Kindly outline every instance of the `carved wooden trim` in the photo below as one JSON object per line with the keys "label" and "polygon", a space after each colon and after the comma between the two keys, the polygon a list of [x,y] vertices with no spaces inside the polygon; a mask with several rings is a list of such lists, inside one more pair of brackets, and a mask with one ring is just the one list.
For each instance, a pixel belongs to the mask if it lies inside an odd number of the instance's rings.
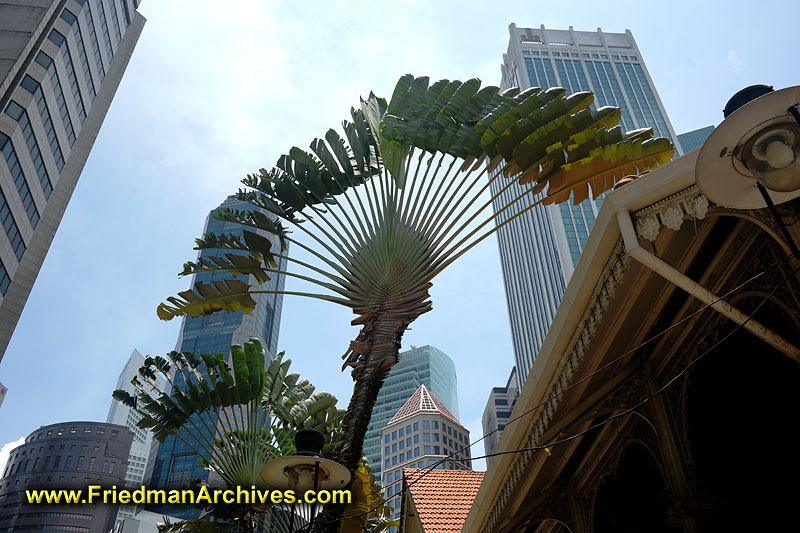
{"label": "carved wooden trim", "polygon": [[[560,394],[569,386],[572,376],[582,361],[586,349],[589,345],[598,325],[615,294],[616,286],[622,282],[625,270],[631,265],[631,258],[625,251],[623,242],[620,236],[602,272],[566,350],[562,356],[560,365],[545,396],[553,398],[539,409],[530,424],[527,439],[522,443],[521,448],[532,448],[541,443],[541,438],[551,421],[560,401]],[[533,451],[525,451],[516,455],[508,470],[495,500],[480,530],[487,533],[494,530],[506,515],[505,509],[525,472],[533,455]]]}

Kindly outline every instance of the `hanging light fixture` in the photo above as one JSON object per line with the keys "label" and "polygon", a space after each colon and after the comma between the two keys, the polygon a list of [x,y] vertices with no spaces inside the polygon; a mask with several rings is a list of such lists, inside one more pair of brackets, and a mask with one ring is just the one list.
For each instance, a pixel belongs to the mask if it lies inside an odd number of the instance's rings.
{"label": "hanging light fixture", "polygon": [[737,209],[753,209],[767,207],[780,230],[792,255],[800,258],[800,252],[775,206],[800,197],[800,85],[776,91],[770,86],[754,85],[737,92],[729,101],[723,112],[725,119],[712,133],[701,148],[696,165],[696,180],[699,188],[708,199],[722,206]]}
{"label": "hanging light fixture", "polygon": [[780,204],[800,196],[800,89],[800,85],[775,91],[766,85],[754,85],[741,90],[730,99],[724,110],[725,119],[711,134],[701,149],[696,166],[697,183],[701,191],[712,201],[728,208],[751,209],[769,207],[769,203]]}
{"label": "hanging light fixture", "polygon": [[[320,455],[324,442],[324,436],[321,432],[313,430],[299,430],[295,435],[295,443],[296,453],[292,455],[274,459],[262,467],[261,477],[270,487],[281,490],[293,490],[297,499],[302,499],[304,494],[310,490],[316,491],[342,489],[351,481],[350,471],[344,466],[332,460],[324,458]],[[311,507],[309,515],[304,521],[303,529],[312,527],[317,506],[315,502]],[[291,531],[294,524],[297,512],[297,506],[296,502],[291,505],[289,529]]]}

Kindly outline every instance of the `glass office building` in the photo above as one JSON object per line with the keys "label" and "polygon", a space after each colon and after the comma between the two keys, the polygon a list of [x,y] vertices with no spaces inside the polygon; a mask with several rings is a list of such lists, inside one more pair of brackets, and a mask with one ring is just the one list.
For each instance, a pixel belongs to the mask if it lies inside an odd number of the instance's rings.
{"label": "glass office building", "polygon": [[72,0],[68,1],[26,0],[0,0],[0,226],[0,361],[7,346],[77,182],[145,23],[145,19],[137,12],[138,0]]}
{"label": "glass office building", "polygon": [[715,126],[707,126],[705,127],[694,130],[678,135],[678,140],[684,153],[690,152],[700,148],[705,142],[713,131]]}
{"label": "glass office building", "polygon": [[[509,26],[510,38],[508,49],[503,56],[501,89],[517,86],[521,89],[563,87],[569,92],[592,91],[595,95],[594,108],[610,105],[620,107],[622,116],[622,129],[630,130],[652,126],[656,135],[670,138],[677,147],[675,134],[631,32],[620,33],[592,32],[538,28],[519,28],[513,23]],[[602,202],[602,196],[576,205],[569,203],[534,207],[507,224],[497,232],[519,382],[522,387],[545,337],[591,229]],[[493,207],[499,214],[497,221],[501,223],[524,210],[545,194],[529,195],[508,209],[502,209],[524,189],[514,184],[495,199]],[[501,179],[491,181],[491,190],[496,196],[505,184]]]}
{"label": "glass office building", "polygon": [[[241,311],[230,313],[223,311],[195,318],[184,318],[176,350],[184,352],[222,353],[229,354],[231,344],[241,344],[253,337],[260,339],[267,355],[268,365],[277,353],[282,300],[282,294],[254,294],[257,304],[255,311],[245,314]],[[159,488],[179,488],[195,479],[207,480],[209,472],[198,465],[199,458],[186,443],[177,438],[170,437],[158,446],[150,485]],[[209,215],[203,233],[242,235],[243,226],[218,220]],[[154,506],[151,510],[182,518],[196,517],[200,511],[190,506],[181,508],[172,505],[162,507]],[[225,272],[204,272],[193,276],[192,287],[197,282],[209,283],[233,277]],[[259,286],[263,291],[283,291],[285,277],[280,275]],[[218,207],[239,210],[253,209],[251,205],[229,198]],[[199,257],[210,257],[220,252],[207,249],[200,252]],[[280,249],[277,237],[265,234],[272,241],[273,249]],[[254,283],[253,279],[246,275],[237,277],[241,281]],[[281,259],[278,270],[285,270],[286,259]]]}
{"label": "glass office building", "polygon": [[373,409],[364,444],[364,452],[377,479],[381,479],[382,466],[381,461],[381,432],[392,418],[421,386],[425,385],[457,419],[458,417],[457,377],[454,363],[448,355],[434,347],[429,345],[420,347],[412,346],[411,350],[399,353],[399,361],[391,370],[379,394]]}

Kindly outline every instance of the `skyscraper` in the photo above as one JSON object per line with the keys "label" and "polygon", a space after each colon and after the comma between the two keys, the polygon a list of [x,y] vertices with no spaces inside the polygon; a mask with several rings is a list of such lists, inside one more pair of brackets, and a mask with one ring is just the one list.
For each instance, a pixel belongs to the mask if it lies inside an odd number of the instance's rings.
{"label": "skyscraper", "polygon": [[384,470],[382,482],[385,492],[385,499],[395,510],[394,519],[400,517],[403,468],[425,468],[429,467],[454,470],[471,470],[471,457],[469,447],[469,432],[449,410],[422,384],[393,416],[381,432],[381,441],[382,447],[381,460]]}
{"label": "skyscraper", "polygon": [[127,65],[146,20],[137,11],[139,0],[76,0],[70,1],[0,0],[0,172],[0,302],[0,360],[6,348]]}
{"label": "skyscraper", "polygon": [[[231,344],[242,344],[254,337],[260,340],[266,352],[266,365],[270,363],[277,353],[279,328],[282,305],[282,294],[263,293],[252,295],[257,302],[256,309],[245,316],[241,310],[231,314],[225,311],[195,318],[184,318],[175,350],[183,352],[221,353],[229,354]],[[200,458],[187,444],[175,437],[169,437],[159,446],[155,457],[150,485],[157,488],[180,488],[196,478],[207,480],[209,472],[197,464]],[[234,210],[250,210],[253,206],[229,197],[207,217],[203,233],[224,234],[242,236],[243,225],[213,219],[212,215],[215,211],[227,208]],[[196,517],[200,510],[187,506],[178,511],[179,507],[168,505],[161,507],[154,506],[152,510],[183,518]],[[203,272],[193,276],[191,286],[198,282],[211,283],[232,277],[226,272]],[[283,291],[285,280],[283,275],[276,275],[259,287],[265,291]],[[203,258],[214,256],[219,250],[205,249],[200,251],[199,256]],[[262,233],[272,241],[273,249],[279,250],[280,246],[276,236]],[[252,277],[245,275],[236,278],[243,282],[256,283]],[[286,259],[280,259],[278,270],[285,270]],[[192,440],[187,433],[181,433],[188,440]],[[225,253],[238,253],[233,250]]]}
{"label": "skyscraper", "polygon": [[[524,90],[531,87],[565,87],[568,94],[591,90],[595,95],[594,108],[610,105],[621,109],[623,131],[652,127],[656,135],[671,138],[680,153],[675,134],[631,32],[613,33],[566,30],[519,28],[513,23],[509,27],[510,39],[507,52],[503,56],[501,89],[517,86]],[[497,233],[517,369],[521,386],[525,380],[551,323],[593,224],[602,201],[600,197],[574,205],[567,203],[533,207],[501,228]],[[543,192],[535,196],[529,195],[498,215],[497,222],[501,223],[525,210],[544,196]],[[516,183],[494,200],[493,207],[497,213],[524,191]],[[491,181],[491,190],[496,196],[505,184],[501,179]]]}
{"label": "skyscraper", "polygon": [[423,383],[431,391],[454,416],[458,417],[457,379],[454,362],[444,353],[431,345],[419,347],[412,346],[411,350],[399,353],[399,361],[391,370],[379,394],[373,409],[364,444],[364,454],[369,461],[372,470],[377,479],[381,479],[382,464],[381,459],[381,432],[388,422]]}
{"label": "skyscraper", "polygon": [[[505,387],[492,387],[482,418],[482,427],[484,439],[484,448],[487,456],[495,452],[504,428],[508,422],[519,395],[519,388],[517,382],[517,371],[515,366],[510,374]],[[491,461],[491,457],[487,457],[487,465]]]}
{"label": "skyscraper", "polygon": [[[137,411],[116,401],[112,400],[106,422],[127,427],[133,434],[133,441],[129,453],[127,470],[125,474],[125,486],[129,488],[140,488],[146,479],[149,479],[152,468],[150,457],[157,443],[153,437],[153,432],[140,429],[136,425],[143,417]],[[135,389],[130,381],[136,376],[145,359],[138,351],[134,349],[117,381],[116,388],[124,390],[130,394],[135,395]],[[120,504],[115,522],[120,523],[124,518],[133,518],[136,514],[136,503]],[[166,384],[162,376],[157,376],[156,381],[159,386],[163,388]]]}

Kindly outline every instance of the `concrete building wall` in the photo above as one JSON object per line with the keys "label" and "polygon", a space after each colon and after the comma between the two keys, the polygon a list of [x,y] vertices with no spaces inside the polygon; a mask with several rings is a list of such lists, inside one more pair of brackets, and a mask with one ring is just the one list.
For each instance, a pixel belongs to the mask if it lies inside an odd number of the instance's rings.
{"label": "concrete building wall", "polygon": [[0,75],[0,141],[0,271],[0,361],[6,348],[127,65],[146,20],[135,10],[139,3],[132,0],[107,0],[13,1],[0,0]]}

